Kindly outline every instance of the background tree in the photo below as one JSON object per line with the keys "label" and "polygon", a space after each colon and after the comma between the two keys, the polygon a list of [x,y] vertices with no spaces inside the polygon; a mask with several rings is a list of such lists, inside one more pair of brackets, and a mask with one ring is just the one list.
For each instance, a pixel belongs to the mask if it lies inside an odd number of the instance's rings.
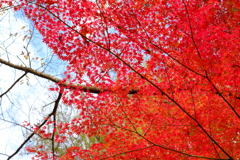
{"label": "background tree", "polygon": [[[49,159],[54,157],[58,159],[132,159],[136,158],[147,159],[187,159],[191,158],[218,159],[236,159],[240,157],[239,149],[239,84],[240,76],[239,22],[238,24],[240,4],[237,0],[219,1],[212,0],[204,1],[166,1],[162,0],[156,1],[130,1],[101,0],[93,1],[62,1],[46,0],[26,1],[22,0],[16,9],[22,9],[27,17],[31,20],[42,35],[44,41],[60,59],[68,62],[65,78],[61,80],[43,73],[1,61],[6,65],[29,72],[57,83],[51,90],[59,92],[53,109],[44,121],[35,127],[33,132],[20,147],[20,148],[36,133],[44,137],[50,136],[52,143],[52,149],[48,151],[37,152],[40,148],[28,148],[28,151],[37,153],[37,157],[41,159]],[[104,141],[93,145],[88,150],[80,146],[71,146],[66,150],[66,154],[62,156],[56,153],[54,149],[56,143],[66,142],[66,137],[58,136],[58,132],[62,134],[97,136],[103,137]],[[58,123],[56,120],[58,105],[61,99],[65,105],[74,106],[79,110],[79,117],[74,119],[67,123]],[[50,123],[54,130],[49,134],[47,127]]]}
{"label": "background tree", "polygon": [[[72,146],[78,146],[84,149],[88,149],[94,144],[103,142],[103,137],[99,136],[93,136],[89,137],[85,134],[79,134],[77,135],[70,132],[63,133],[59,132],[59,130],[57,126],[55,136],[65,137],[63,142],[55,142],[54,150],[56,155],[62,156],[66,154],[67,149],[71,147]],[[59,105],[58,110],[56,114],[56,120],[58,124],[64,124],[68,123],[74,119],[80,118],[78,114],[79,110],[74,107],[66,106],[63,105]],[[27,149],[39,148],[39,151],[42,152],[47,151],[51,151],[52,149],[52,141],[51,137],[44,137],[37,135],[35,135],[32,139],[30,144],[29,142]],[[51,133],[53,129],[52,126],[47,126],[48,133]],[[26,135],[27,135],[31,134],[30,133],[27,129]]]}

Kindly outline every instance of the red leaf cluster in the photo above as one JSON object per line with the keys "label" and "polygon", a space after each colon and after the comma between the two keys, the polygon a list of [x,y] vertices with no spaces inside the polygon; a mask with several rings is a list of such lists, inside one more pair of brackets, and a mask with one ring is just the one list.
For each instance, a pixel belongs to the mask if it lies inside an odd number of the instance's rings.
{"label": "red leaf cluster", "polygon": [[[239,145],[240,134],[239,130],[240,98],[240,29],[239,18],[240,2],[236,0],[221,1],[217,0],[174,0],[170,1],[162,0],[99,0],[95,1],[81,0],[60,0],[49,5],[38,2],[24,3],[23,8],[26,16],[34,22],[35,26],[43,36],[43,40],[54,52],[61,59],[69,62],[68,70],[66,74],[72,83],[84,84],[100,88],[103,92],[95,94],[74,89],[69,89],[63,99],[63,103],[76,106],[79,110],[79,117],[62,126],[62,130],[68,130],[69,136],[82,134],[86,134],[90,137],[100,135],[104,137],[104,141],[86,150],[77,146],[72,146],[61,159],[72,159],[79,157],[83,159],[97,159],[101,158],[118,159],[184,159],[197,158],[235,159],[240,158]],[[137,91],[133,94],[128,94],[133,90]],[[54,1],[45,1],[49,4]],[[62,138],[56,141],[61,142]]]}

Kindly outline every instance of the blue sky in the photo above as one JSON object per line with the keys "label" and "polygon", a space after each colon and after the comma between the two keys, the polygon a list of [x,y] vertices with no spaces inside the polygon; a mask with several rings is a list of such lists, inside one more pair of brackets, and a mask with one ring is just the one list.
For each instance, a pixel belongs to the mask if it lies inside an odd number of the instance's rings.
{"label": "blue sky", "polygon": [[[23,134],[25,131],[20,127],[10,122],[12,122],[22,124],[23,121],[29,121],[32,123],[41,121],[43,117],[47,114],[51,107],[42,111],[42,106],[54,100],[54,92],[49,92],[48,88],[52,83],[30,74],[28,74],[28,77],[24,77],[8,94],[3,96],[0,100],[0,153],[11,155],[20,145],[24,140]],[[33,25],[24,15],[22,11],[14,12],[10,10],[4,12],[0,12],[0,59],[9,60],[11,63],[25,65],[44,72],[55,76],[62,79],[64,77],[63,73],[65,69],[66,63],[58,59],[56,55],[53,55],[52,51],[42,42],[42,38],[38,31],[34,29]],[[0,65],[0,94],[6,91],[14,82],[17,79],[24,73],[3,65]],[[30,157],[26,155],[21,155],[21,153],[16,156],[12,159],[30,159]],[[6,159],[6,156],[0,154],[0,159]],[[32,38],[30,42],[29,41],[30,36]],[[3,119],[9,121],[9,122],[3,121]]]}

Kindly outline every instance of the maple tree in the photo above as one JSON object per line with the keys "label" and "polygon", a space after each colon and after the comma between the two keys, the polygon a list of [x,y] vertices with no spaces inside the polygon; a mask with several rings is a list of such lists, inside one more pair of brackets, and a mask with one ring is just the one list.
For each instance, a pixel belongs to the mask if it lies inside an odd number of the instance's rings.
{"label": "maple tree", "polygon": [[[75,158],[84,159],[199,159],[240,159],[239,143],[240,95],[240,42],[239,37],[240,33],[239,14],[240,4],[239,0],[191,0],[175,0],[171,1],[161,0],[98,0],[94,1],[82,0],[41,0],[29,1],[21,0],[15,10],[23,9],[27,17],[32,20],[35,26],[43,36],[43,40],[54,52],[61,59],[69,62],[65,80],[52,79],[57,84],[49,89],[60,92],[54,109],[41,125],[35,126],[35,132],[39,134],[44,138],[52,138],[54,142],[63,143],[67,137],[63,134],[74,135],[101,136],[104,140],[86,149],[79,146],[71,146],[66,150],[66,154],[60,157],[52,149],[39,152],[37,148],[27,147],[28,152],[37,152],[36,158],[43,159],[53,158],[62,160]],[[56,110],[60,99],[67,105],[76,106],[79,110],[79,116],[67,123],[55,123]],[[53,132],[48,133],[45,126],[53,124]],[[48,77],[41,73],[35,73],[42,77]]]}

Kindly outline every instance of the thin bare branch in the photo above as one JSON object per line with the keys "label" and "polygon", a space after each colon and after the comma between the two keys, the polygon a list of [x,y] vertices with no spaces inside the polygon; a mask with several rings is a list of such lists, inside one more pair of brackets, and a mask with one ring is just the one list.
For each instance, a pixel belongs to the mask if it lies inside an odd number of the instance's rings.
{"label": "thin bare branch", "polygon": [[33,136],[37,133],[40,129],[49,119],[52,115],[56,114],[57,109],[62,96],[62,93],[60,92],[57,99],[56,99],[54,108],[53,109],[53,110],[45,119],[38,127],[38,129],[29,136],[28,137],[18,148],[13,154],[9,156],[7,160],[9,160],[15,156],[23,147]]}
{"label": "thin bare branch", "polygon": [[[0,120],[4,121],[8,123],[15,124],[13,125],[19,126],[31,132],[34,132],[32,130],[22,125],[8,120],[0,118]],[[36,133],[35,134],[42,138],[42,136]]]}
{"label": "thin bare branch", "polygon": [[1,93],[0,98],[4,95],[8,93],[17,83],[18,82],[29,72],[26,71],[23,75],[16,80],[9,89],[2,94]]}

